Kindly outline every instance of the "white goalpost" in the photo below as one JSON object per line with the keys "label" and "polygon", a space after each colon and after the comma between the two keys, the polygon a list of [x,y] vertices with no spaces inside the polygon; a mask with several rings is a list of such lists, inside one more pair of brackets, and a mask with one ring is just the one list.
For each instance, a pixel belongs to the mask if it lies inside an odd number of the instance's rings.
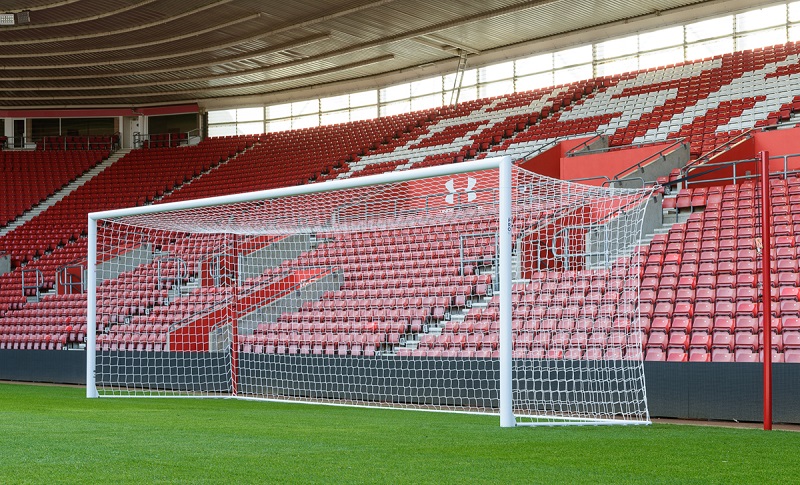
{"label": "white goalpost", "polygon": [[653,190],[589,186],[548,178],[513,165],[508,156],[264,191],[93,213],[89,215],[87,281],[87,397],[217,397],[498,414],[502,425],[649,424],[642,355],[644,335],[638,300],[642,263],[636,249]]}

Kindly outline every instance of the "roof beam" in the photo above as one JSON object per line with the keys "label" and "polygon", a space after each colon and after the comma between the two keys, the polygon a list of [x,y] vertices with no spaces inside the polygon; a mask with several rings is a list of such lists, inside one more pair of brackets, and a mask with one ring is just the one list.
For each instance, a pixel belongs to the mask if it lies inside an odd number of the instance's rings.
{"label": "roof beam", "polygon": [[69,96],[56,98],[52,96],[0,96],[0,101],[11,101],[18,100],[35,101],[50,100],[55,101],[93,99],[124,99],[144,97],[169,96],[184,94],[193,94],[201,92],[239,89],[288,82],[299,79],[306,79],[343,71],[359,68],[378,63],[393,60],[395,56],[391,54],[321,70],[278,78],[229,85],[180,90],[172,90],[161,92],[149,92],[114,94],[100,94]]}
{"label": "roof beam", "polygon": [[[1,31],[27,30],[78,24],[105,18],[113,16],[153,3],[158,0],[142,0],[140,2],[124,6],[118,9],[109,11],[94,15],[56,22],[44,24],[31,24],[3,27]],[[57,4],[53,4],[36,8],[26,8],[26,10],[42,10],[78,2],[79,0],[68,0]]]}
{"label": "roof beam", "polygon": [[[146,57],[138,56],[134,58],[114,61],[116,64],[135,63],[181,57],[233,47],[240,44],[282,33],[302,28],[307,28],[317,24],[364,10],[380,7],[391,3],[397,0],[376,0],[350,8],[343,9],[316,17],[293,23],[251,36],[222,44],[215,45],[195,50]],[[104,62],[83,62],[70,64],[64,63],[30,66],[32,65],[0,65],[0,70],[68,69],[83,67],[90,67],[108,64]],[[48,53],[39,57],[48,57],[60,55],[69,55],[64,53]],[[30,55],[11,56],[4,54],[4,58],[14,57],[21,58],[30,58]],[[83,54],[87,52],[85,51],[71,53],[74,54]],[[156,0],[147,0],[148,3]],[[132,47],[127,45],[126,49]]]}
{"label": "roof beam", "polygon": [[443,38],[443,37],[432,34],[426,34],[412,40],[425,44],[433,46],[436,43],[440,44],[442,50],[458,55],[458,49],[472,55],[476,55],[480,54],[480,51],[474,48],[461,43]]}
{"label": "roof beam", "polygon": [[0,82],[39,81],[55,81],[110,78],[118,78],[128,76],[136,76],[184,71],[194,69],[216,66],[224,63],[250,59],[280,52],[288,49],[292,49],[331,39],[331,33],[320,33],[255,51],[246,52],[246,58],[241,55],[230,56],[223,58],[217,58],[208,62],[178,65],[173,65],[169,67],[156,69],[127,71],[119,71],[108,73],[94,73],[87,75],[53,76],[10,76],[0,77]]}
{"label": "roof beam", "polygon": [[3,45],[26,45],[79,40],[103,37],[132,32],[162,25],[179,20],[184,18],[231,2],[233,0],[217,0],[216,2],[190,9],[182,13],[152,22],[106,32],[97,32],[79,35],[60,37],[29,39],[24,40],[3,42]]}
{"label": "roof beam", "polygon": [[[261,17],[262,13],[256,13],[230,21],[223,24],[215,25],[196,31],[165,39],[161,39],[135,44],[119,45],[89,49],[83,49],[79,51],[44,52],[34,53],[3,53],[3,58],[33,58],[88,54],[104,52],[109,52],[146,47],[162,44],[197,36],[218,30],[234,25],[250,21]],[[97,63],[98,64],[104,64],[107,62]]]}

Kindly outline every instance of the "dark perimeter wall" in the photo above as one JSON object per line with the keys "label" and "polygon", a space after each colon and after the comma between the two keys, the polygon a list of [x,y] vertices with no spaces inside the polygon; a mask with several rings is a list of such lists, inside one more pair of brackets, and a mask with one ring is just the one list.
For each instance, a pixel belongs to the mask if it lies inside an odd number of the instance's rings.
{"label": "dark perimeter wall", "polygon": [[[763,365],[756,363],[691,363],[645,362],[645,368],[649,409],[652,417],[706,420],[731,420],[757,422],[762,420]],[[13,381],[82,384],[86,382],[85,351],[55,351],[1,350],[0,355],[0,380]],[[800,424],[800,364],[773,364],[773,416],[775,422]]]}

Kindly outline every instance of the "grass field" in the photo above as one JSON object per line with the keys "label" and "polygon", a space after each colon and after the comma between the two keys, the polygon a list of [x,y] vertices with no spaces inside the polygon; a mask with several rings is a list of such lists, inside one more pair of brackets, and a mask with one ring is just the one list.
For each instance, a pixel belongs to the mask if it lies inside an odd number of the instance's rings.
{"label": "grass field", "polygon": [[147,483],[170,482],[193,483],[752,483],[796,483],[800,478],[800,433],[658,424],[650,426],[499,429],[498,417],[225,400],[133,399],[86,399],[80,388],[0,384],[0,483]]}

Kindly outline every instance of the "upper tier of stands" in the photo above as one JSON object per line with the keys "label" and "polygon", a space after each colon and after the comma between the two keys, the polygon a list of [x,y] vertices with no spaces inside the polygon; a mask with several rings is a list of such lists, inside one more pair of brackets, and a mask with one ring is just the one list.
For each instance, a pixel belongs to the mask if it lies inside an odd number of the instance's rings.
{"label": "upper tier of stands", "polygon": [[18,217],[97,164],[109,155],[108,150],[92,150],[45,154],[41,152],[17,151],[0,151],[0,189],[3,193],[3,203],[0,207],[0,226],[4,226]]}

